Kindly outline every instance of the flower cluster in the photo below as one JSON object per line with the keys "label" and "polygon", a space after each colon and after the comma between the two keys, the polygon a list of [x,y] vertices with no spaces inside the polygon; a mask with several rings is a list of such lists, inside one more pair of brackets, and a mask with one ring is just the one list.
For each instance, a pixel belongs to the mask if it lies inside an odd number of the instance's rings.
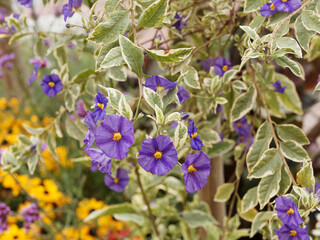
{"label": "flower cluster", "polygon": [[308,235],[307,229],[305,228],[300,227],[299,225],[303,223],[303,219],[301,217],[295,204],[292,199],[284,197],[285,196],[279,196],[275,201],[276,206],[275,210],[277,211],[278,218],[282,221],[283,225],[279,230],[274,230],[278,236],[279,240],[296,239],[301,239],[305,240],[310,239]]}
{"label": "flower cluster", "polygon": [[7,218],[11,211],[9,205],[8,207],[5,203],[1,202],[0,203],[0,233],[2,234],[5,229],[6,231],[8,223],[7,222]]}
{"label": "flower cluster", "polygon": [[252,126],[248,124],[246,117],[245,116],[240,119],[234,122],[233,123],[233,127],[238,136],[237,144],[241,144],[242,143],[246,144],[246,148],[249,148],[253,143],[254,139],[251,134],[251,132]]}
{"label": "flower cluster", "polygon": [[301,4],[301,0],[272,0],[272,2],[271,3],[267,3],[262,6],[260,10],[261,15],[265,17],[272,15],[277,12],[287,12],[291,13],[295,11],[300,8]]}
{"label": "flower cluster", "polygon": [[30,204],[21,209],[20,212],[23,218],[24,222],[23,226],[26,231],[27,231],[31,228],[31,224],[41,219],[41,217],[39,213],[39,207],[34,203],[30,203]]}

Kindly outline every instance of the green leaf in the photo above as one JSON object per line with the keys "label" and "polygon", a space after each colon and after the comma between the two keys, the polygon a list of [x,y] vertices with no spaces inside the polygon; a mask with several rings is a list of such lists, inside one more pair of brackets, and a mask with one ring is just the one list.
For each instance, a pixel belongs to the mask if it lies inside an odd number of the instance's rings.
{"label": "green leaf", "polygon": [[223,155],[227,153],[232,150],[235,145],[235,141],[233,140],[227,139],[225,138],[222,142],[215,144],[209,149],[208,156],[211,158],[221,155]]}
{"label": "green leaf", "polygon": [[307,152],[304,150],[302,146],[294,141],[290,140],[282,142],[281,141],[280,146],[281,150],[286,158],[296,162],[301,162],[305,161],[310,160],[310,157],[309,157]]}
{"label": "green leaf", "polygon": [[48,148],[51,153],[51,154],[56,155],[56,146],[57,146],[55,137],[54,136],[52,131],[49,131],[47,136],[46,139],[46,144]]}
{"label": "green leaf", "polygon": [[246,13],[255,11],[261,7],[261,6],[265,3],[260,1],[262,0],[245,0],[244,5],[244,12]]}
{"label": "green leaf", "polygon": [[279,192],[278,190],[278,195],[280,196],[284,195],[288,191],[290,187],[292,182],[291,181],[290,175],[289,175],[284,166],[282,166],[281,171],[281,180],[279,186],[280,184]]}
{"label": "green leaf", "polygon": [[194,48],[195,47],[191,48],[185,48],[166,50],[151,50],[145,49],[145,50],[150,57],[160,62],[167,63],[174,63],[182,61],[189,57]]}
{"label": "green leaf", "polygon": [[303,24],[305,28],[311,31],[314,31],[320,33],[320,19],[318,15],[314,12],[309,10],[304,10],[306,11],[302,11],[301,18]]}
{"label": "green leaf", "polygon": [[253,187],[247,191],[243,197],[241,205],[241,209],[243,213],[244,213],[255,207],[258,203],[258,194],[257,196],[258,187]]}
{"label": "green leaf", "polygon": [[119,41],[123,58],[126,63],[132,72],[136,73],[139,78],[143,77],[142,76],[142,67],[144,59],[144,56],[142,50],[131,42],[129,39],[123,36],[119,35]]}
{"label": "green leaf", "polygon": [[175,130],[174,137],[174,144],[176,148],[177,149],[184,146],[185,143],[188,136],[188,132],[187,134],[188,129],[187,128],[183,123],[179,122],[178,121],[178,125]]}
{"label": "green leaf", "polygon": [[8,43],[10,45],[19,39],[30,34],[31,33],[25,33],[17,32],[13,34],[10,39]]}
{"label": "green leaf", "polygon": [[260,29],[260,28],[263,24],[266,19],[267,18],[260,15],[258,15],[254,17],[249,26],[253,29],[256,30]]}
{"label": "green leaf", "polygon": [[38,162],[38,156],[37,154],[33,154],[27,161],[27,163],[28,169],[31,175],[33,175],[36,169]]}
{"label": "green leaf", "polygon": [[140,226],[142,226],[144,222],[144,217],[141,215],[134,213],[120,213],[118,214],[114,214],[114,218],[119,221],[130,222],[132,222],[138,224]]}
{"label": "green leaf", "polygon": [[172,113],[165,118],[165,125],[167,125],[174,121],[176,121],[180,119],[181,117],[181,116],[179,112],[174,112]]}
{"label": "green leaf", "polygon": [[308,31],[305,27],[302,22],[301,15],[296,19],[294,26],[296,34],[296,37],[302,48],[306,51],[310,50],[309,49],[309,44],[311,39],[315,34],[315,32],[313,31]]}
{"label": "green leaf", "polygon": [[129,21],[129,11],[118,11],[111,13],[105,22],[99,24],[91,33],[87,39],[97,43],[103,43],[105,44],[116,41],[118,38],[119,34],[124,34],[128,27]]}
{"label": "green leaf", "polygon": [[268,203],[270,199],[278,193],[280,187],[279,185],[281,178],[281,171],[279,168],[275,173],[269,176],[262,178],[258,186],[258,201],[260,205],[260,209],[262,210],[267,203]]}
{"label": "green leaf", "polygon": [[92,220],[94,220],[100,217],[110,215],[126,213],[135,213],[135,212],[130,203],[120,203],[122,204],[117,204],[109,205],[109,206],[102,209],[96,210],[90,213],[84,220],[84,222],[88,222]]}
{"label": "green leaf", "polygon": [[200,89],[200,86],[198,72],[192,67],[187,65],[183,67],[182,72],[184,83],[188,86],[195,89]]}
{"label": "green leaf", "polygon": [[320,89],[320,81],[316,86],[313,92],[314,94],[315,91],[319,91]]}
{"label": "green leaf", "polygon": [[267,225],[269,221],[272,217],[274,213],[273,211],[266,211],[264,212],[259,212],[255,217],[251,226],[250,237],[251,239],[256,233],[256,232],[260,231],[263,227]]}
{"label": "green leaf", "polygon": [[181,217],[186,223],[190,228],[199,228],[197,227],[203,226],[209,223],[210,224],[217,224],[217,221],[210,215],[208,213],[197,210],[193,210],[189,211],[185,211],[180,214]]}
{"label": "green leaf", "polygon": [[108,69],[107,70],[107,76],[113,80],[120,82],[126,82],[127,80],[126,68],[125,68],[122,66],[115,66]]}
{"label": "green leaf", "polygon": [[33,128],[23,123],[23,125],[27,132],[34,135],[41,135],[45,130],[45,128]]}
{"label": "green leaf", "polygon": [[[116,42],[113,42],[103,46],[98,50],[97,50],[95,54],[97,55],[96,62],[96,64],[95,69],[97,70],[99,69],[102,62],[105,58],[106,56],[109,52],[111,50],[114,48],[119,46],[119,42],[118,41],[114,41]],[[100,53],[97,53],[98,52]]]}
{"label": "green leaf", "polygon": [[115,66],[119,66],[125,63],[124,62],[122,55],[121,48],[119,47],[115,47],[108,52],[105,57],[101,63],[100,67],[98,70],[110,68]]}
{"label": "green leaf", "polygon": [[72,78],[71,82],[76,83],[76,82],[80,82],[81,80],[89,78],[90,76],[96,74],[94,70],[92,69],[86,69],[77,74]]}
{"label": "green leaf", "polygon": [[278,48],[283,49],[292,49],[299,58],[303,57],[302,56],[302,51],[296,40],[290,37],[282,37],[276,40],[276,41]]}
{"label": "green leaf", "polygon": [[68,117],[66,117],[66,131],[69,136],[77,140],[82,142],[82,141],[85,136],[86,132],[83,132],[82,129],[79,128],[74,121],[73,121]]}
{"label": "green leaf", "polygon": [[61,68],[66,64],[68,60],[66,59],[68,59],[66,50],[65,46],[61,46],[61,47],[55,49],[54,52],[54,56],[56,59],[58,63],[58,64],[60,67]]}
{"label": "green leaf", "polygon": [[112,13],[116,11],[117,7],[117,6],[121,6],[120,4],[120,0],[107,0],[105,6],[105,14],[108,16]]}
{"label": "green leaf", "polygon": [[69,91],[68,90],[65,94],[65,105],[67,109],[69,112],[73,112],[75,109],[75,100]]}
{"label": "green leaf", "polygon": [[260,178],[268,176],[273,174],[279,170],[282,165],[282,160],[279,153],[277,149],[273,148],[270,149],[264,152],[262,156],[254,166],[248,176],[248,178]]}
{"label": "green leaf", "polygon": [[204,143],[206,145],[210,145],[215,144],[221,141],[221,139],[218,133],[212,129],[206,127],[199,130],[199,135],[201,139]]}
{"label": "green leaf", "polygon": [[224,202],[228,201],[232,194],[234,190],[235,186],[235,184],[233,183],[226,183],[219,186],[215,195],[214,200],[216,202]]}
{"label": "green leaf", "polygon": [[262,157],[263,153],[268,149],[271,142],[272,138],[268,137],[269,138],[266,138],[258,140],[255,142],[253,144],[250,148],[247,155],[247,159],[246,157],[248,172],[251,173],[253,169],[253,168],[261,157]]}
{"label": "green leaf", "polygon": [[232,107],[231,112],[231,120],[229,121],[233,122],[241,118],[245,115],[251,110],[253,106],[256,101],[257,93],[254,87],[252,85],[247,92],[240,95],[235,101]]}
{"label": "green leaf", "polygon": [[222,78],[222,82],[225,84],[228,84],[236,75],[238,71],[237,69],[230,69],[232,70],[228,70],[227,73],[226,71]]}
{"label": "green leaf", "polygon": [[160,24],[161,24],[162,21],[166,13],[166,11],[168,4],[168,0],[158,0],[149,6],[148,8],[143,11],[138,20],[137,26],[140,27],[145,27],[149,28],[154,27]]}
{"label": "green leaf", "polygon": [[259,128],[257,131],[255,139],[257,140],[270,139],[272,138],[272,135],[270,126],[268,121],[266,120]]}
{"label": "green leaf", "polygon": [[314,185],[315,181],[313,172],[312,163],[308,163],[303,166],[303,167],[297,174],[297,182],[300,186],[305,187],[309,187]]}
{"label": "green leaf", "polygon": [[240,26],[241,29],[246,32],[251,39],[255,40],[260,39],[259,35],[257,34],[255,30],[248,26]]}
{"label": "green leaf", "polygon": [[151,89],[144,86],[143,91],[144,98],[150,106],[154,109],[156,104],[161,110],[163,107],[163,103],[159,94]]}
{"label": "green leaf", "polygon": [[282,141],[291,140],[296,142],[302,145],[310,144],[310,143],[307,137],[303,131],[298,127],[292,124],[283,124],[279,125],[276,125],[276,130],[279,137]]}
{"label": "green leaf", "polygon": [[162,111],[158,106],[159,105],[155,105],[156,121],[157,124],[163,124],[164,122],[164,115]]}
{"label": "green leaf", "polygon": [[305,76],[304,72],[303,67],[297,62],[293,60],[292,60],[286,56],[284,56],[282,57],[274,58],[275,62],[280,66],[284,68],[289,68],[292,72],[293,73],[297,76],[304,80],[305,79],[304,74]]}

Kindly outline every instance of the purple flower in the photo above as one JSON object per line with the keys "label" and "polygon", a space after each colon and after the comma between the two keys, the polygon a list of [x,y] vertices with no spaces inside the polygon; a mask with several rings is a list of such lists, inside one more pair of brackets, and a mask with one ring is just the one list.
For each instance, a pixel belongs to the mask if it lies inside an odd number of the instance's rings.
{"label": "purple flower", "polygon": [[65,23],[68,17],[72,17],[74,13],[73,9],[79,9],[81,7],[82,1],[83,0],[69,0],[68,3],[63,6],[63,10],[62,10],[64,17],[64,19]]}
{"label": "purple flower", "polygon": [[310,240],[307,230],[301,227],[293,225],[289,225],[285,224],[278,230],[274,230],[280,240]]}
{"label": "purple flower", "polygon": [[36,58],[30,59],[29,63],[33,65],[34,67],[33,73],[31,77],[29,79],[28,84],[30,85],[39,75],[38,69],[41,68],[43,68],[47,66],[49,62],[45,57],[42,61],[40,58],[34,57]]}
{"label": "purple flower", "polygon": [[97,126],[93,119],[90,111],[87,111],[84,122],[89,126],[89,129],[86,134],[84,139],[83,140],[84,144],[87,145],[85,148],[91,148],[95,140],[94,132]]}
{"label": "purple flower", "polygon": [[248,132],[251,132],[251,127],[248,123],[246,118],[245,116],[240,119],[233,122],[233,127],[236,133],[240,134],[244,134]]}
{"label": "purple flower", "polygon": [[117,171],[116,177],[114,178],[110,175],[105,175],[104,180],[104,182],[106,185],[107,186],[114,191],[119,193],[123,191],[128,184],[129,182],[128,172],[125,169],[119,168]]}
{"label": "purple flower", "polygon": [[1,57],[0,58],[0,68],[6,68],[10,70],[14,67],[12,62],[15,58],[15,54],[13,53],[11,54],[6,54]]}
{"label": "purple flower", "polygon": [[214,65],[215,60],[214,58],[212,59],[207,59],[202,62],[201,63],[202,66],[206,72],[209,72],[210,71],[210,67]]}
{"label": "purple flower", "polygon": [[181,120],[185,120],[189,118],[189,114],[187,113],[181,113]]}
{"label": "purple flower", "polygon": [[192,149],[197,150],[201,150],[203,146],[203,145],[202,141],[201,141],[197,131],[197,127],[194,126],[194,121],[192,120],[190,120],[190,123],[188,129],[188,133],[191,140],[191,145]]}
{"label": "purple flower", "polygon": [[173,121],[172,123],[171,121],[170,128],[172,129],[176,128],[178,126],[178,122],[177,121]]}
{"label": "purple flower", "polygon": [[76,104],[76,111],[75,111],[77,116],[81,119],[85,118],[86,114],[87,114],[86,109],[84,103],[84,102],[81,98]]}
{"label": "purple flower", "polygon": [[48,74],[46,74],[43,79],[41,85],[43,92],[50,97],[52,97],[61,91],[62,91],[63,87],[63,85],[59,76],[55,74],[46,75]]}
{"label": "purple flower", "polygon": [[24,222],[23,226],[26,231],[28,231],[30,228],[32,223],[33,223],[41,219],[39,212],[39,208],[37,204],[33,203],[30,204],[26,206],[27,207],[22,208],[20,212],[21,212]]}
{"label": "purple flower", "polygon": [[105,110],[107,106],[108,100],[100,91],[97,91],[97,94],[95,98],[96,104],[94,110],[92,114],[92,116],[95,122],[97,122],[99,120],[103,120],[105,116],[106,115]]}
{"label": "purple flower", "polygon": [[93,172],[97,170],[98,170],[103,173],[110,175],[111,175],[112,163],[112,159],[110,158],[106,155],[99,149],[93,148],[85,148],[85,151],[92,161],[91,166],[91,171]]}
{"label": "purple flower", "polygon": [[[315,195],[320,189],[320,184],[318,183],[316,183],[314,189],[315,187]],[[313,188],[312,187],[308,187],[306,188],[307,190],[310,194],[313,193]]]}
{"label": "purple flower", "polygon": [[190,98],[190,92],[183,87],[182,86],[178,86],[178,90],[177,94],[179,99],[180,104],[182,104]]}
{"label": "purple flower", "polygon": [[32,8],[33,0],[18,0],[19,3],[24,6],[28,8]]}
{"label": "purple flower", "polygon": [[168,136],[160,135],[151,139],[147,139],[142,142],[141,149],[139,152],[138,162],[142,168],[151,173],[160,176],[166,175],[178,162],[177,152],[173,144]]}
{"label": "purple flower", "polygon": [[107,115],[98,127],[93,130],[94,136],[96,140],[96,144],[108,157],[117,159],[121,160],[126,157],[129,150],[134,141],[134,132],[133,123],[125,117],[116,115]]}
{"label": "purple flower", "polygon": [[232,67],[231,63],[228,59],[221,57],[220,57],[215,61],[214,66],[215,73],[222,77],[226,71],[230,70]]}
{"label": "purple flower", "polygon": [[262,16],[267,17],[271,15],[272,15],[277,12],[277,10],[274,4],[272,3],[267,3],[265,4],[261,7],[260,12]]}
{"label": "purple flower", "polygon": [[7,221],[7,217],[11,212],[10,207],[5,204],[6,203],[0,202],[0,233],[4,233],[2,232],[7,229],[8,224]]}
{"label": "purple flower", "polygon": [[187,26],[187,21],[183,21],[183,16],[180,16],[177,12],[174,17],[174,18],[178,20],[172,25],[172,26],[176,28],[179,32],[181,35],[181,31],[183,26]]}
{"label": "purple flower", "polygon": [[210,159],[204,152],[200,151],[199,153],[193,154],[188,155],[185,162],[182,165],[182,170],[184,173],[183,177],[184,179],[186,192],[193,193],[203,188],[206,184],[207,183],[210,172],[211,167],[210,163]]}
{"label": "purple flower", "polygon": [[290,13],[295,11],[300,8],[301,4],[301,0],[273,0],[272,2],[275,7],[276,7],[277,11],[282,12],[290,12]]}
{"label": "purple flower", "polygon": [[274,88],[274,92],[278,92],[282,94],[284,94],[284,92],[286,88],[286,86],[283,86],[282,88],[280,80],[278,80],[272,84]]}
{"label": "purple flower", "polygon": [[67,45],[70,49],[74,49],[76,45],[74,42],[68,42]]}
{"label": "purple flower", "polygon": [[50,40],[51,39],[44,39],[43,41],[43,45],[46,46],[51,46],[52,44]]}
{"label": "purple flower", "polygon": [[221,133],[219,133],[220,141],[215,144],[221,144],[219,143],[223,142],[224,138],[224,135]]}
{"label": "purple flower", "polygon": [[159,76],[155,76],[155,75],[150,78],[147,78],[145,83],[145,87],[147,87],[155,91],[162,92],[163,90],[172,89],[176,87],[176,82],[171,82],[167,79]]}
{"label": "purple flower", "polygon": [[279,196],[275,201],[276,206],[275,209],[277,212],[278,217],[283,223],[291,226],[292,225],[299,226],[302,222],[303,224],[303,220],[301,217],[295,204],[292,199],[284,197],[285,196]]}

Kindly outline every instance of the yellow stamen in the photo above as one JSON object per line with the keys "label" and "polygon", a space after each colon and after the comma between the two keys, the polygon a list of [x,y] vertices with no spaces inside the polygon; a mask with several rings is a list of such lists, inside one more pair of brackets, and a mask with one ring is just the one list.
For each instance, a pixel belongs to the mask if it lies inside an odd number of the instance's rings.
{"label": "yellow stamen", "polygon": [[53,82],[49,82],[48,84],[51,88],[55,86],[55,83]]}
{"label": "yellow stamen", "polygon": [[270,10],[273,11],[275,8],[274,4],[271,4],[270,6]]}
{"label": "yellow stamen", "polygon": [[122,137],[120,133],[121,132],[115,132],[117,133],[112,133],[114,134],[113,139],[115,141],[119,141]]}
{"label": "yellow stamen", "polygon": [[230,68],[226,65],[224,65],[222,68],[223,71],[225,72]]}
{"label": "yellow stamen", "polygon": [[294,230],[291,230],[290,232],[290,236],[296,236],[297,234],[298,233]]}
{"label": "yellow stamen", "polygon": [[286,0],[282,0],[283,3],[284,1],[284,3],[288,1]]}
{"label": "yellow stamen", "polygon": [[291,207],[286,213],[286,214],[290,214],[293,215],[294,213],[294,211]]}
{"label": "yellow stamen", "polygon": [[196,131],[195,133],[191,134],[192,139],[195,139],[193,138],[198,137],[196,136],[198,135]]}
{"label": "yellow stamen", "polygon": [[117,184],[119,183],[119,179],[118,178],[114,178],[114,183]]}
{"label": "yellow stamen", "polygon": [[159,85],[158,87],[157,85],[157,89],[160,93],[161,92],[164,90],[164,87]]}
{"label": "yellow stamen", "polygon": [[191,173],[198,171],[193,167],[195,166],[191,165],[188,167],[188,172]]}
{"label": "yellow stamen", "polygon": [[156,159],[160,159],[162,156],[162,152],[156,151],[154,155],[154,156]]}
{"label": "yellow stamen", "polygon": [[240,123],[239,121],[237,124],[237,127],[241,127],[242,125],[241,121]]}
{"label": "yellow stamen", "polygon": [[101,109],[105,108],[104,107],[104,104],[102,103],[97,103],[97,106]]}
{"label": "yellow stamen", "polygon": [[242,143],[245,139],[245,137],[244,136],[240,136],[240,141],[242,141]]}

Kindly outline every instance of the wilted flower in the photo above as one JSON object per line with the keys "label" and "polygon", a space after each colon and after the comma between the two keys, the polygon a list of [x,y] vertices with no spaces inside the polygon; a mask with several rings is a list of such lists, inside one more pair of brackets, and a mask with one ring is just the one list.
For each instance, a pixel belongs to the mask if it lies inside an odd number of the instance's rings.
{"label": "wilted flower", "polygon": [[90,156],[91,160],[92,160],[91,165],[91,171],[95,171],[98,170],[103,173],[111,175],[112,163],[112,159],[110,158],[106,155],[99,149],[93,148],[86,148],[84,149],[88,156]]}
{"label": "wilted flower", "polygon": [[7,221],[7,217],[11,212],[10,207],[5,204],[6,203],[0,202],[0,233],[4,233],[2,232],[7,229],[8,224]]}
{"label": "wilted flower", "polygon": [[191,140],[191,145],[192,149],[197,150],[201,150],[203,146],[203,145],[202,141],[201,141],[197,131],[197,127],[194,126],[194,121],[192,120],[190,120],[190,123],[188,129],[188,133]]}
{"label": "wilted flower", "polygon": [[129,178],[128,173],[125,169],[121,168],[120,167],[117,171],[116,177],[114,178],[110,175],[105,175],[104,179],[104,183],[111,189],[119,193],[123,191],[128,184],[129,182]]}
{"label": "wilted flower", "polygon": [[85,104],[84,106],[84,102],[81,98],[76,104],[76,111],[75,111],[77,116],[81,119],[85,118],[87,112],[86,111]]}
{"label": "wilted flower", "polygon": [[48,61],[45,57],[42,61],[40,58],[36,57],[32,59],[30,59],[29,63],[33,65],[34,67],[33,73],[31,77],[30,77],[28,82],[29,86],[39,75],[39,71],[38,70],[39,68],[43,68],[47,66],[49,62]]}
{"label": "wilted flower", "polygon": [[155,75],[150,78],[147,78],[145,83],[145,87],[147,87],[155,91],[162,92],[163,90],[172,89],[176,87],[176,82],[171,82],[167,79],[159,76],[155,76]]}
{"label": "wilted flower", "polygon": [[265,4],[261,7],[260,12],[262,16],[267,17],[271,15],[272,15],[277,12],[277,9],[273,3],[267,3]]}
{"label": "wilted flower", "polygon": [[289,13],[296,11],[301,5],[301,0],[273,0],[272,2],[276,8],[278,12],[291,12]]}
{"label": "wilted flower", "polygon": [[24,221],[24,225],[23,226],[26,231],[28,231],[30,228],[32,223],[33,223],[41,219],[39,212],[39,208],[37,204],[33,203],[30,204],[21,209],[21,213]]}
{"label": "wilted flower", "polygon": [[59,76],[55,74],[46,75],[48,74],[46,74],[43,79],[41,85],[43,92],[50,97],[52,97],[61,91],[62,91],[63,87],[63,85]]}
{"label": "wilted flower", "polygon": [[283,223],[291,226],[293,225],[297,226],[303,223],[303,219],[301,217],[295,204],[292,199],[284,197],[285,196],[279,196],[275,201],[276,206],[275,209],[277,212],[278,217]]}
{"label": "wilted flower", "polygon": [[142,142],[141,149],[139,152],[138,162],[142,168],[151,173],[160,176],[165,175],[178,163],[178,159],[177,152],[173,144],[168,136],[160,135],[156,137],[151,139],[147,139]]}
{"label": "wilted flower", "polygon": [[238,137],[237,144],[243,143],[247,143],[249,144],[245,147],[248,148],[253,144],[253,142],[254,138],[252,137],[251,132],[251,125],[249,125],[246,118],[244,117],[242,117],[242,118],[234,122],[233,121],[233,126],[236,133],[238,133]]}
{"label": "wilted flower", "polygon": [[188,90],[181,86],[178,86],[178,91],[177,93],[180,104],[182,104],[190,98],[190,92]]}
{"label": "wilted flower", "polygon": [[215,73],[222,77],[224,75],[226,71],[230,70],[232,67],[231,63],[228,59],[221,57],[220,57],[215,61],[214,66]]}
{"label": "wilted flower", "polygon": [[18,0],[19,3],[24,6],[28,8],[31,8],[33,3],[33,0]]}
{"label": "wilted flower", "polygon": [[100,91],[97,91],[97,94],[95,98],[96,104],[94,110],[92,114],[92,116],[95,122],[97,122],[99,120],[103,120],[105,116],[106,115],[105,110],[107,106],[108,100]]}
{"label": "wilted flower", "polygon": [[286,88],[286,86],[283,86],[282,88],[280,80],[278,80],[272,84],[274,88],[274,92],[278,92],[282,94],[284,94],[284,92]]}
{"label": "wilted flower", "polygon": [[307,230],[301,227],[294,225],[289,225],[285,224],[278,230],[274,230],[280,240],[310,240]]}
{"label": "wilted flower", "polygon": [[207,59],[201,62],[201,64],[205,71],[208,72],[210,71],[211,66],[213,66],[215,62],[215,61],[214,57],[213,59]]}
{"label": "wilted flower", "polygon": [[183,177],[184,179],[186,192],[193,193],[199,190],[204,187],[207,183],[211,168],[210,159],[206,154],[201,151],[199,153],[193,154],[188,155],[185,162],[182,165],[182,170],[184,173]]}
{"label": "wilted flower", "polygon": [[178,20],[172,25],[172,26],[176,28],[179,32],[181,35],[181,31],[183,26],[187,26],[187,21],[183,21],[183,16],[180,16],[177,12],[174,17],[174,18]]}

